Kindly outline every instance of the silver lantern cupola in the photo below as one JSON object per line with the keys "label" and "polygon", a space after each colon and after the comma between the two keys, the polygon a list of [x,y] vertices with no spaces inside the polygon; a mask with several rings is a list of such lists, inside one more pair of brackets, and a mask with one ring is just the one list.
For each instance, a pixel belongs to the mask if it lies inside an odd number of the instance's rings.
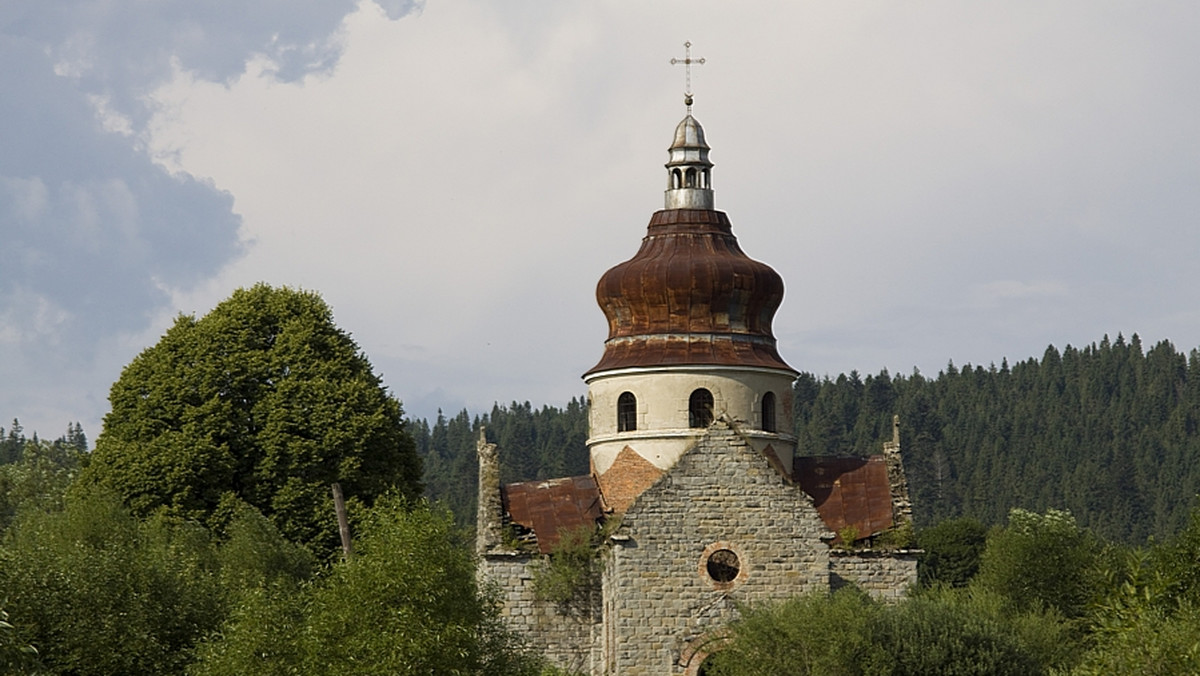
{"label": "silver lantern cupola", "polygon": [[690,52],[691,42],[685,42],[685,59],[671,59],[672,65],[681,64],[685,65],[686,83],[684,98],[688,113],[676,128],[673,142],[669,150],[669,160],[666,166],[668,173],[668,187],[665,193],[665,209],[693,209],[714,210],[714,204],[711,177],[712,162],[708,158],[710,148],[706,143],[702,127],[691,113],[693,98],[690,83],[690,68],[692,63],[703,64],[704,58],[692,59]]}
{"label": "silver lantern cupola", "polygon": [[674,140],[669,150],[669,160],[666,166],[668,173],[668,188],[665,192],[665,209],[715,209],[711,179],[712,163],[709,159],[709,150],[701,124],[689,113],[676,128]]}

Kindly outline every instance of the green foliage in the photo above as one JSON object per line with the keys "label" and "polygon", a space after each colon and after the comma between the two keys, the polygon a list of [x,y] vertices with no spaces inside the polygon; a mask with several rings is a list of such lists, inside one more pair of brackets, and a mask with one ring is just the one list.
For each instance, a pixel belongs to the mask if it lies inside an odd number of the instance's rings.
{"label": "green foliage", "polygon": [[[35,431],[31,439],[25,437],[23,428],[18,420],[14,419],[11,427],[7,431],[0,425],[0,466],[18,462],[22,459],[27,444],[37,446],[42,444]],[[87,439],[80,424],[76,422],[68,424],[67,433],[53,441],[50,445],[59,450],[84,453],[88,450]]]}
{"label": "green foliage", "polygon": [[24,643],[16,638],[13,626],[7,622],[8,616],[7,612],[0,608],[0,673],[18,673],[33,669],[36,663],[37,651],[33,646]]}
{"label": "green foliage", "polygon": [[236,597],[267,588],[294,589],[300,580],[309,578],[317,563],[305,547],[286,541],[261,513],[241,502],[230,507],[223,539],[213,539],[201,525],[158,516],[139,521],[122,503],[120,496],[100,488],[79,489],[62,498],[69,473],[58,464],[79,454],[77,449],[30,441],[21,460],[0,469],[48,466],[53,481],[40,483],[44,490],[21,502],[16,519],[0,541],[0,600],[12,615],[12,630],[0,630],[0,655],[11,645],[36,647],[38,654],[20,653],[25,666],[0,673],[79,674],[178,674],[191,661],[195,642],[218,627]]}
{"label": "green foliage", "polygon": [[871,544],[872,548],[887,551],[892,551],[912,548],[917,544],[916,535],[912,522],[908,520],[902,520],[873,538]]}
{"label": "green foliage", "polygon": [[249,674],[260,676],[292,676],[309,672],[300,671],[305,661],[303,632],[307,631],[307,616],[310,593],[307,586],[297,589],[280,586],[251,588],[242,595],[219,630],[198,645],[195,652],[196,660],[186,672],[194,676],[215,676]]}
{"label": "green foliage", "polygon": [[838,537],[836,545],[840,548],[845,549],[854,549],[859,536],[859,531],[856,525],[850,524],[845,526],[837,532]]}
{"label": "green foliage", "polygon": [[[1143,561],[1139,561],[1148,571],[1131,580],[1141,591],[1141,595],[1147,597],[1166,610],[1172,610],[1179,605],[1186,605],[1200,609],[1200,505],[1195,505],[1191,512],[1187,527],[1161,545],[1150,550]],[[1131,570],[1138,571],[1143,566],[1131,565]]]}
{"label": "green foliage", "polygon": [[217,508],[232,496],[260,510],[287,537],[327,555],[337,550],[338,538],[329,485],[340,481],[353,512],[393,488],[412,497],[420,492],[420,461],[405,427],[399,402],[389,395],[351,338],[334,325],[330,309],[316,294],[261,284],[237,291],[202,319],[182,315],[157,344],[143,352],[126,367],[109,394],[112,407],[82,478],[87,485],[104,485],[118,492],[139,517],[160,512],[213,526],[221,526]]}
{"label": "green foliage", "polygon": [[845,588],[831,595],[811,595],[745,610],[742,618],[729,627],[728,642],[706,662],[706,674],[759,675],[922,676],[936,674],[1036,676],[1068,662],[1069,655],[1058,645],[1072,642],[1060,617],[1052,614],[1015,615],[1004,601],[992,596],[946,591],[926,594],[894,604],[879,604],[854,588]]}
{"label": "green foliage", "polygon": [[987,530],[978,520],[970,518],[948,519],[918,533],[918,545],[923,551],[918,563],[918,576],[920,584],[924,586],[946,585],[952,587],[965,587],[978,571],[986,543]]}
{"label": "green foliage", "polygon": [[22,441],[19,454],[14,461],[0,466],[0,533],[4,532],[20,510],[53,510],[61,507],[63,496],[76,475],[83,457],[83,450],[72,444],[35,440]]}
{"label": "green foliage", "polygon": [[1141,676],[1169,676],[1200,673],[1200,612],[1190,606],[1175,612],[1169,612],[1159,608],[1150,608],[1134,617],[1118,631],[1107,632],[1076,668],[1070,672],[1071,676],[1109,676],[1113,674],[1137,674]]}
{"label": "green foliage", "polygon": [[224,538],[215,554],[223,587],[228,591],[282,587],[286,589],[312,577],[317,568],[317,561],[307,548],[284,539],[274,525],[256,509],[239,503],[223,531]]}
{"label": "green foliage", "polygon": [[988,539],[976,583],[1007,598],[1022,610],[1053,609],[1070,618],[1082,618],[1097,598],[1101,586],[1104,563],[1101,543],[1087,531],[1080,529],[1070,513],[1052,509],[1040,514],[1013,508],[1007,528],[993,530]]}
{"label": "green foliage", "polygon": [[1090,619],[1095,635],[1093,648],[1072,673],[1081,676],[1116,673],[1161,674],[1200,673],[1200,612],[1197,603],[1200,598],[1200,575],[1196,571],[1196,564],[1200,559],[1200,509],[1194,508],[1187,528],[1167,542],[1150,548],[1125,552],[1123,557],[1110,561],[1105,571],[1105,595],[1093,609]]}
{"label": "green foliage", "polygon": [[541,663],[523,651],[499,620],[495,603],[477,587],[473,558],[448,512],[434,511],[423,505],[409,510],[398,500],[382,500],[375,506],[363,526],[354,559],[332,565],[327,575],[304,587],[299,594],[284,594],[262,587],[247,597],[220,634],[204,645],[192,673],[196,676],[218,676],[238,674],[485,674],[537,674]]}
{"label": "green foliage", "polygon": [[539,599],[552,602],[569,609],[589,608],[591,596],[599,590],[603,568],[603,544],[617,523],[613,523],[600,528],[586,526],[561,532],[559,540],[548,555],[535,563],[532,570],[534,595]]}
{"label": "green foliage", "polygon": [[[1051,510],[1041,514],[1014,509],[1009,525],[989,534],[980,573],[965,587],[951,587],[945,582],[918,590],[915,596],[892,604],[878,604],[850,587],[828,596],[809,596],[743,610],[742,618],[729,627],[725,645],[704,664],[708,674],[1013,674],[1091,676],[1103,674],[1200,674],[1200,610],[1193,600],[1200,591],[1194,569],[1200,549],[1200,508],[1196,509],[1190,527],[1165,544],[1124,552],[1105,545],[1077,525],[1069,513]],[[975,538],[980,527],[969,522],[952,524],[940,532],[955,546]]]}
{"label": "green foliage", "polygon": [[873,638],[888,652],[893,661],[888,673],[918,676],[931,674],[997,676],[1034,676],[1047,671],[1028,653],[1011,625],[963,605],[935,597],[918,597],[885,609],[880,613]]}
{"label": "green foliage", "polygon": [[745,609],[741,618],[730,627],[728,634],[729,641],[705,662],[705,675],[723,676],[777,676],[784,673],[793,676],[825,675],[852,676],[863,674],[889,674],[890,660],[884,647],[873,641],[873,627],[883,609],[856,589],[845,588],[831,595],[809,595],[792,598],[784,602]]}
{"label": "green foliage", "polygon": [[213,565],[211,544],[205,532],[197,527],[175,526],[159,519],[139,523],[123,506],[117,496],[97,491],[73,495],[60,512],[23,511],[12,527],[0,552],[0,580],[18,643],[31,645],[39,649],[42,674],[178,674],[190,658],[190,648],[199,636],[215,628],[222,615],[223,596]]}
{"label": "green foliage", "polygon": [[1023,610],[1002,595],[976,585],[966,588],[940,587],[922,590],[918,596],[955,606],[967,613],[1000,628],[1020,645],[1021,652],[1043,668],[1055,673],[1075,663],[1081,654],[1085,638],[1079,623],[1068,620],[1055,609]]}
{"label": "green foliage", "polygon": [[1011,365],[948,367],[932,378],[921,374],[861,376],[855,372],[832,379],[802,373],[794,385],[795,417],[800,453],[819,455],[865,455],[879,453],[879,439],[890,437],[892,414],[900,415],[905,466],[918,527],[925,527],[952,517],[973,516],[987,525],[1002,524],[1011,506],[1040,511],[1053,507],[1069,509],[1084,527],[1107,539],[1139,545],[1153,535],[1161,540],[1184,527],[1193,497],[1200,491],[1200,349],[1182,353],[1165,340],[1144,351],[1138,336],[1059,350],[1051,346],[1040,356]]}

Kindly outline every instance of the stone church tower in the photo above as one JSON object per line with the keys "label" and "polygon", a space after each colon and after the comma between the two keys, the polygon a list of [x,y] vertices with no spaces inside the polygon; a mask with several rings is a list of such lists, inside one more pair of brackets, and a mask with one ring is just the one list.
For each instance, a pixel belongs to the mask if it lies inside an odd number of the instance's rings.
{"label": "stone church tower", "polygon": [[754,449],[789,467],[793,459],[797,439],[783,430],[792,410],[791,385],[798,373],[778,356],[771,323],[785,293],[782,279],[772,268],[743,254],[725,213],[713,209],[712,165],[702,126],[690,113],[678,124],[669,152],[665,208],[653,215],[640,249],[633,258],[610,269],[600,280],[596,297],[608,321],[609,333],[601,361],[583,376],[589,387],[590,415],[589,449],[593,469],[609,507],[620,513],[683,455],[718,417],[737,422]]}
{"label": "stone church tower", "polygon": [[[771,322],[783,299],[783,280],[774,270],[742,253],[726,214],[714,209],[711,162],[703,128],[691,114],[690,95],[687,114],[677,127],[669,152],[664,209],[653,214],[637,254],[604,273],[595,293],[610,327],[601,360],[583,376],[589,393],[590,475],[499,486],[496,447],[480,438],[480,491],[477,544],[483,576],[501,588],[506,620],[552,660],[568,670],[591,674],[699,674],[706,655],[720,648],[723,627],[736,618],[738,604],[769,602],[853,583],[880,597],[895,598],[916,581],[915,556],[902,537],[912,518],[901,464],[898,425],[883,455],[861,458],[801,457],[792,428],[792,383],[798,373],[779,356]],[[573,531],[596,534],[596,570],[570,604],[539,595],[538,578],[564,535]]]}

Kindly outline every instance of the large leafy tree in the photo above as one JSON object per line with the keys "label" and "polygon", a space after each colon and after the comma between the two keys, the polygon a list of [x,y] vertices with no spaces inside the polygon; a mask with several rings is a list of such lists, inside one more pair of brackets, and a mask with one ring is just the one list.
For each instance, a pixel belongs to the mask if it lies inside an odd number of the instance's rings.
{"label": "large leafy tree", "polygon": [[1089,532],[1078,527],[1074,518],[1069,512],[1051,509],[1042,514],[1015,508],[1010,513],[1008,528],[995,530],[989,537],[976,581],[982,587],[993,591],[1009,599],[1021,609],[1051,608],[1071,619],[1082,617],[1097,599],[1103,587],[1102,572],[1106,556],[1103,544]]}
{"label": "large leafy tree", "polygon": [[193,676],[324,674],[373,676],[378,674],[513,675],[541,673],[541,660],[526,650],[502,622],[495,600],[477,581],[474,557],[448,511],[389,499],[381,501],[364,520],[352,559],[332,564],[326,573],[298,590],[260,587],[246,597],[220,632],[200,648]]}
{"label": "large leafy tree", "polygon": [[238,502],[249,503],[266,515],[286,537],[326,554],[336,548],[337,532],[329,484],[340,482],[353,511],[391,490],[410,497],[420,493],[420,462],[404,423],[400,403],[388,393],[352,339],[334,324],[330,308],[314,293],[260,284],[237,291],[202,319],[181,315],[158,343],[132,360],[110,391],[111,407],[91,460],[82,475],[82,485],[101,484],[117,491],[138,516],[160,512],[220,528]]}

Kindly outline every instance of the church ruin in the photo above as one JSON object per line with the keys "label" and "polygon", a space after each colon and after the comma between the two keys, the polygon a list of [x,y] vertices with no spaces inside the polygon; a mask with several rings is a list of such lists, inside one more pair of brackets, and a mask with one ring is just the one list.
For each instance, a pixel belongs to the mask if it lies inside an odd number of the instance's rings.
{"label": "church ruin", "polygon": [[[900,459],[898,421],[882,455],[867,458],[801,457],[792,428],[792,383],[798,373],[779,356],[771,325],[784,293],[783,279],[770,267],[743,254],[726,214],[714,209],[709,150],[702,127],[691,114],[691,94],[687,94],[688,115],[678,124],[669,152],[664,209],[653,214],[638,253],[602,275],[596,296],[610,330],[600,361],[583,376],[588,387],[590,474],[583,476],[500,485],[497,448],[481,436],[477,541],[481,576],[500,589],[505,620],[558,666],[587,674],[699,674],[705,657],[720,647],[723,627],[736,617],[736,605],[774,601],[853,584],[878,597],[895,598],[916,582],[916,555],[897,534],[911,528],[911,510]],[[597,561],[570,602],[538,594],[537,577],[562,541],[583,532]]]}

